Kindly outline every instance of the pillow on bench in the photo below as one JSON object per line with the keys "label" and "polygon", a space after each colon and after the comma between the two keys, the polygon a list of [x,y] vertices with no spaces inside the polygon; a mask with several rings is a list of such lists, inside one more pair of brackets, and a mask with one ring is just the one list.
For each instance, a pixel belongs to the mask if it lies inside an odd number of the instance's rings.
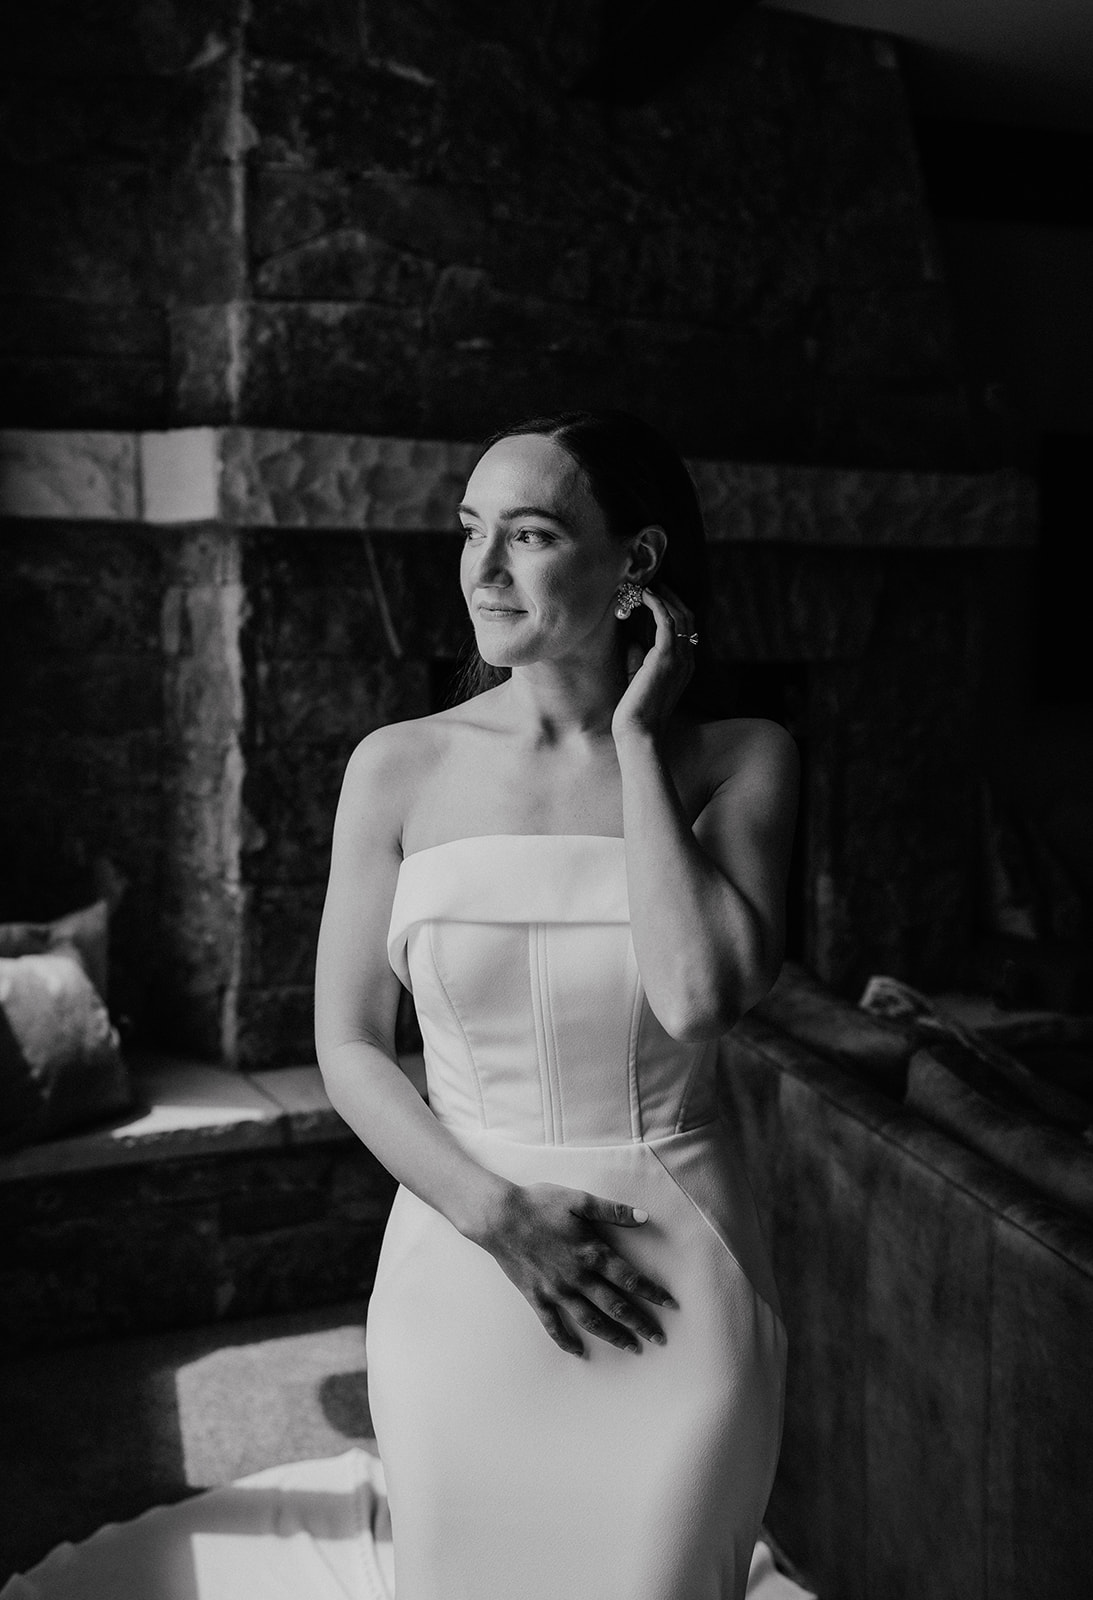
{"label": "pillow on bench", "polygon": [[131,1082],[103,996],[90,975],[92,971],[106,984],[106,906],[104,902],[50,924],[0,924],[0,1150],[9,1150],[66,1133],[130,1109],[134,1101]]}
{"label": "pillow on bench", "polygon": [[110,905],[104,897],[93,903],[52,921],[0,923],[0,958],[44,953],[61,947],[74,946],[92,983],[104,1001],[108,999],[108,953]]}

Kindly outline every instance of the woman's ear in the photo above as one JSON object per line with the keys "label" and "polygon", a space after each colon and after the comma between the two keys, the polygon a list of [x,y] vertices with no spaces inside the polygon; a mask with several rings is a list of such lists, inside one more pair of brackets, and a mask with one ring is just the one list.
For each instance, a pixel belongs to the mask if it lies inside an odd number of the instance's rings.
{"label": "woman's ear", "polygon": [[663,527],[656,525],[647,525],[631,541],[630,559],[625,575],[626,580],[645,586],[652,582],[663,559],[667,544],[667,534]]}

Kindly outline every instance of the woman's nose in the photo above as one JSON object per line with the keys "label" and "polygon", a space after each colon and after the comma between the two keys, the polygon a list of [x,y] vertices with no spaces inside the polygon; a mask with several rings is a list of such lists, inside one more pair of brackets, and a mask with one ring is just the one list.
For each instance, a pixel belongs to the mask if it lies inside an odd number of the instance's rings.
{"label": "woman's nose", "polygon": [[507,568],[507,552],[503,539],[496,537],[488,537],[478,548],[474,571],[478,582],[484,585],[504,585],[511,581]]}

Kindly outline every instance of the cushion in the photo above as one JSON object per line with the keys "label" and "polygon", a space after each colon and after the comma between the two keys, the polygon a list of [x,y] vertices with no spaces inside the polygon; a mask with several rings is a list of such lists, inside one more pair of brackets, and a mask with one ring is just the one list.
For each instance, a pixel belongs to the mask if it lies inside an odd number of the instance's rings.
{"label": "cushion", "polygon": [[913,1055],[909,1067],[905,1103],[956,1139],[1035,1187],[1041,1194],[1093,1224],[1093,1150],[1081,1138],[1046,1119],[1035,1116],[1017,1094],[995,1076],[959,1040],[939,1038]]}
{"label": "cushion", "polygon": [[995,1099],[1025,1113],[1083,1133],[1093,1119],[1089,1101],[1058,1083],[1040,1075],[1000,1043],[996,1037],[972,1028],[945,1012],[929,998],[889,975],[870,978],[860,1005],[867,1010],[890,1019],[898,1018],[915,1030],[920,1044],[933,1048],[935,1044],[946,1046],[950,1063],[963,1062],[963,1074],[975,1087],[988,1090]]}
{"label": "cushion", "polygon": [[877,1016],[838,996],[799,963],[787,961],[769,995],[754,1009],[753,1013],[829,1059],[848,1067],[891,1094],[902,1098],[906,1081],[907,1065],[919,1039],[913,1023]]}
{"label": "cushion", "polygon": [[133,1104],[132,1089],[115,1030],[101,996],[89,977],[77,946],[56,941],[53,948],[37,953],[0,957],[0,1149],[10,1149],[64,1133],[126,1110]]}
{"label": "cushion", "polygon": [[0,923],[0,958],[42,953],[66,945],[76,946],[88,976],[102,998],[107,999],[108,977],[109,903],[104,898],[53,921]]}

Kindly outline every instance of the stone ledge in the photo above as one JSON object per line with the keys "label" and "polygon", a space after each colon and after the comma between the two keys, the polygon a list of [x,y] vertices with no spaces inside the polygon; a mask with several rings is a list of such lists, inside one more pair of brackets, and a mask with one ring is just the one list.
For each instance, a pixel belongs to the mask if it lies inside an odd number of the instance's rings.
{"label": "stone ledge", "polygon": [[[328,1101],[317,1064],[244,1073],[214,1064],[151,1056],[135,1063],[133,1077],[141,1106],[107,1125],[0,1156],[0,1185],[22,1179],[57,1176],[192,1157],[294,1147],[318,1143],[353,1143],[355,1136]],[[403,1058],[403,1069],[424,1095],[424,1066],[421,1056]]]}
{"label": "stone ledge", "polygon": [[[68,519],[173,526],[210,522],[253,527],[455,533],[457,497],[478,449],[470,442],[232,427],[181,429],[155,433],[0,430],[0,514],[19,519]],[[1033,479],[1013,469],[969,473],[693,460],[691,465],[711,540],[739,543],[772,542],[838,548],[1014,548],[1035,543],[1036,499]]]}

